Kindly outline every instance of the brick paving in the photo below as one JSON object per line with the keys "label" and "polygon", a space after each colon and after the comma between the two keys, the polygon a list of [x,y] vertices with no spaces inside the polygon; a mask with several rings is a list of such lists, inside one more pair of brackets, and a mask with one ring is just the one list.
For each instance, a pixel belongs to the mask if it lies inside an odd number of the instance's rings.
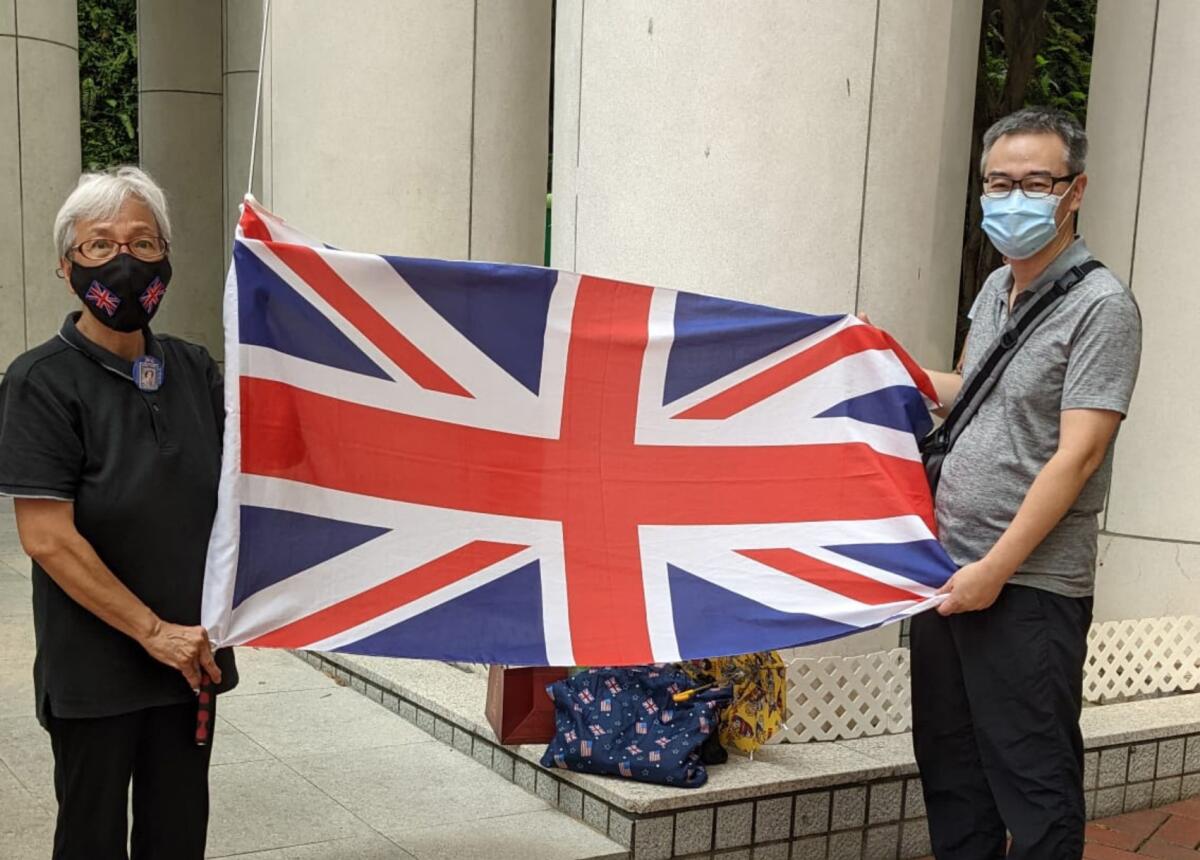
{"label": "brick paving", "polygon": [[1126,858],[1150,857],[1162,860],[1200,860],[1200,798],[1191,798],[1156,809],[1130,813],[1089,823],[1086,830],[1085,860],[1122,860]]}
{"label": "brick paving", "polygon": [[[1155,809],[1129,813],[1088,823],[1086,827],[1084,860],[1125,860],[1150,857],[1162,860],[1200,860],[1200,796]],[[932,856],[921,860],[935,860]]]}

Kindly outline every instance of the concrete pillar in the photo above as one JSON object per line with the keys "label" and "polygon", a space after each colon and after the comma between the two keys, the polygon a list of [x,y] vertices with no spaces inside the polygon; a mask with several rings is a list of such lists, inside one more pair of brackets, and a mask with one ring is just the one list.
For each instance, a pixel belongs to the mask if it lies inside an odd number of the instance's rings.
{"label": "concrete pillar", "polygon": [[[239,206],[246,192],[251,162],[250,146],[253,125],[263,18],[262,1],[250,2],[246,0],[225,0],[224,13],[223,93],[224,151],[224,232],[226,261],[231,257],[233,236],[239,214]],[[252,191],[257,198],[262,199],[262,148],[260,135],[254,154],[254,185]]]}
{"label": "concrete pillar", "polygon": [[166,190],[174,233],[172,253],[173,278],[167,298],[156,320],[156,328],[202,344],[219,357],[222,349],[222,294],[225,265],[223,237],[222,52],[222,6],[213,0],[138,0],[139,73],[139,134],[141,163]]}
{"label": "concrete pillar", "polygon": [[[577,271],[813,312],[867,311],[927,364],[949,367],[952,353],[981,8],[980,0],[922,0],[904,3],[851,0],[837,3],[605,0],[560,0],[557,7],[552,265]],[[899,625],[812,648],[807,653],[860,653],[897,645]]]}
{"label": "concrete pillar", "polygon": [[1195,613],[1200,605],[1200,460],[1195,447],[1196,428],[1200,425],[1200,388],[1191,374],[1200,322],[1200,296],[1196,284],[1195,238],[1200,232],[1200,180],[1192,164],[1200,139],[1200,102],[1196,101],[1194,82],[1200,78],[1200,55],[1194,48],[1200,36],[1200,5],[1188,0],[1100,0],[1088,108],[1090,182],[1080,224],[1094,252],[1131,285],[1142,311],[1144,338],[1141,372],[1130,416],[1123,426],[1117,443],[1112,486],[1101,539],[1096,606],[1097,619],[1132,618]]}
{"label": "concrete pillar", "polygon": [[18,354],[54,336],[66,314],[77,302],[62,281],[53,276],[58,261],[52,238],[53,219],[59,207],[77,180],[81,169],[76,0],[0,0],[0,374]]}
{"label": "concrete pillar", "polygon": [[560,0],[557,12],[552,262],[559,267],[815,312],[868,311],[926,362],[947,366],[952,349],[981,4],[978,0],[924,0],[896,3],[856,0],[828,3],[618,0]]}
{"label": "concrete pillar", "polygon": [[263,202],[308,233],[337,245],[382,252],[539,263],[542,259],[550,61],[550,0],[448,0],[434,4],[413,0],[359,0],[353,14],[335,15],[322,0],[294,0],[272,6],[264,97]]}

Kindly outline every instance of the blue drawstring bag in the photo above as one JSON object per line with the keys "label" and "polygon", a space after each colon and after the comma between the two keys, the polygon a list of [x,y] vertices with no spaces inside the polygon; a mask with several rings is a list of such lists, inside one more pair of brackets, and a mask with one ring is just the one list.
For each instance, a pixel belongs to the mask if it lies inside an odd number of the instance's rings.
{"label": "blue drawstring bag", "polygon": [[542,766],[595,774],[619,776],[645,782],[697,789],[706,782],[707,772],[699,753],[700,747],[717,728],[719,709],[729,702],[729,690],[707,691],[679,704],[672,696],[695,686],[685,674],[672,668],[635,667],[625,668],[590,669],[546,687],[555,705],[556,733],[541,761]]}

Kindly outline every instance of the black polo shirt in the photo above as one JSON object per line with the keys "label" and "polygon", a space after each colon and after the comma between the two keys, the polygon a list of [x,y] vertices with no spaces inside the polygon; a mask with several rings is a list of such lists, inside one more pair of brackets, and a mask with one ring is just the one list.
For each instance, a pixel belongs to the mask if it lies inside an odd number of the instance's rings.
{"label": "black polo shirt", "polygon": [[[164,379],[157,392],[141,392],[132,379],[132,364],[89,341],[76,330],[77,313],[68,316],[58,336],[15,359],[0,385],[0,493],[8,496],[73,500],[76,527],[116,576],[165,622],[198,625],[207,545],[216,508],[224,417],[221,374],[204,347],[145,331],[148,352],[164,362]],[[47,711],[58,717],[101,717],[194,699],[183,674],[156,661],[136,642],[78,605],[34,562],[32,579],[36,651],[34,675],[38,717],[44,724]],[[226,648],[216,656],[224,677],[220,690],[232,688],[237,679],[232,650]]]}

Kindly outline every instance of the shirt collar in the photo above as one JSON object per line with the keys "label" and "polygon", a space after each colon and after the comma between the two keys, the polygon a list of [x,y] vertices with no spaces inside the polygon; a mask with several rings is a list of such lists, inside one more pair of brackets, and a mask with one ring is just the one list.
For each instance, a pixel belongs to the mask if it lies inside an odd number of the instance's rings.
{"label": "shirt collar", "polygon": [[[76,324],[82,312],[76,311],[68,314],[59,333],[59,337],[70,346],[82,353],[109,371],[134,383],[132,362],[106,350],[80,333]],[[147,326],[142,331],[148,354],[153,356],[165,364],[165,356],[161,343]]]}
{"label": "shirt collar", "polygon": [[[1050,262],[1040,275],[1018,296],[1018,301],[1023,301],[1028,297],[1041,293],[1074,267],[1079,265],[1094,257],[1082,238],[1077,235],[1072,243]],[[1009,294],[1014,284],[1010,267],[1003,281],[1003,288],[998,295],[998,301],[1007,304]]]}

